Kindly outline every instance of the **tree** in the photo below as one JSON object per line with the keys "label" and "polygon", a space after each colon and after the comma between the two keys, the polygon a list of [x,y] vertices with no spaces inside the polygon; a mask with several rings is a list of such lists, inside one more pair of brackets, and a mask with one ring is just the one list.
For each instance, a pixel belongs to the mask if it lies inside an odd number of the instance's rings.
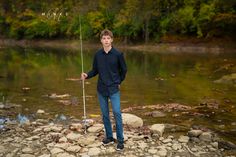
{"label": "tree", "polygon": [[115,33],[116,33],[120,36],[124,37],[124,43],[127,44],[128,42],[128,38],[131,36],[135,37],[137,36],[137,32],[140,30],[141,26],[140,18],[137,13],[139,11],[140,5],[140,1],[136,0],[127,0],[124,5],[124,6],[116,16],[115,19],[114,27],[115,29]]}

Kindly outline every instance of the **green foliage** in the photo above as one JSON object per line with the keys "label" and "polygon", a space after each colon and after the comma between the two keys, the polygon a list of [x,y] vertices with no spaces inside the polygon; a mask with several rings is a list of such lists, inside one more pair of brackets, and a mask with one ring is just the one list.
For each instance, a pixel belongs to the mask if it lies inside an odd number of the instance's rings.
{"label": "green foliage", "polygon": [[88,19],[89,23],[93,30],[93,33],[98,36],[101,30],[104,29],[104,26],[106,22],[106,18],[105,17],[102,13],[98,11],[93,11],[95,12],[89,12],[88,15]]}
{"label": "green foliage", "polygon": [[37,20],[33,20],[29,25],[29,28],[28,26],[25,32],[25,37],[30,39],[35,38],[40,38],[44,37],[49,38],[54,37],[57,33],[58,32],[57,29],[57,23],[54,21],[48,21],[40,20],[42,21]]}
{"label": "green foliage", "polygon": [[190,33],[194,31],[194,19],[195,21],[194,12],[195,11],[194,8],[191,6],[187,6],[178,10],[176,15],[174,15],[175,26],[179,27],[180,32],[183,34],[185,34]]}
{"label": "green foliage", "polygon": [[6,29],[5,26],[6,28],[5,23],[5,18],[4,17],[0,15],[0,34],[4,34],[4,33]]}
{"label": "green foliage", "polygon": [[124,7],[120,11],[117,15],[115,19],[114,28],[116,33],[120,36],[126,36],[124,37],[131,36],[136,37],[137,34],[140,28],[141,25],[140,21],[141,22],[137,13],[140,6],[140,2],[136,0],[127,0]]}
{"label": "green foliage", "polygon": [[[139,0],[113,0],[115,1],[100,0],[91,2],[86,0],[76,1],[69,0],[67,1],[45,1],[41,0],[33,2],[29,0],[23,1],[4,0],[0,2],[0,34],[5,36],[18,39],[25,38],[31,39],[36,38],[78,38],[80,34],[79,27],[79,17],[81,17],[82,32],[85,39],[88,39],[99,36],[100,31],[106,28],[110,29],[118,36],[125,40],[145,40],[146,43],[149,39],[159,39],[164,35],[169,34],[191,36],[199,37],[199,38],[228,36],[232,37],[236,33],[235,26],[235,15],[236,11],[235,6],[235,0],[229,0],[225,1],[221,0]],[[46,13],[43,17],[42,13]]]}
{"label": "green foliage", "polygon": [[172,18],[168,16],[169,17],[163,18],[160,22],[160,26],[161,34],[165,34],[164,35],[168,32],[169,32],[171,24]]}
{"label": "green foliage", "polygon": [[206,35],[210,24],[211,24],[212,19],[215,15],[215,9],[213,4],[202,4],[197,18],[197,23],[198,27],[197,32],[198,37],[203,37],[201,36]]}

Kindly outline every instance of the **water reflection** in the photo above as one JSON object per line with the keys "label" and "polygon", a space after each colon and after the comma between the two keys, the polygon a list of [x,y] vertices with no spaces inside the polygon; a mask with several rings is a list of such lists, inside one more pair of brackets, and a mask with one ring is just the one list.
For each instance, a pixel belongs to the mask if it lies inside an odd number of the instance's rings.
{"label": "water reflection", "polygon": [[[236,72],[235,66],[227,66],[236,64],[236,54],[230,53],[211,54],[203,53],[198,54],[194,53],[175,54],[171,53],[147,53],[143,52],[127,51],[125,53],[128,69],[127,77],[121,88],[122,92],[122,108],[133,107],[143,105],[151,105],[169,103],[177,103],[189,106],[197,106],[205,101],[210,101],[214,102],[218,105],[218,109],[212,110],[206,110],[205,114],[210,116],[193,116],[185,115],[180,112],[168,113],[168,116],[163,118],[155,118],[144,115],[147,111],[141,110],[135,110],[134,112],[145,119],[145,124],[158,123],[174,123],[184,125],[201,125],[220,130],[231,131],[236,129],[235,123],[236,115],[236,111],[235,107],[236,101],[236,97],[235,93],[236,89],[235,84],[217,84],[213,82],[225,75]],[[71,80],[80,76],[81,67],[80,56],[79,52],[61,50],[41,49],[6,48],[0,50],[0,93],[10,102],[23,105],[19,112],[24,113],[34,113],[39,109],[43,109],[47,112],[51,113],[75,116],[79,118],[83,117],[82,92],[82,86],[80,82]],[[87,109],[88,114],[100,114],[96,93],[96,79],[91,79],[86,81]],[[94,51],[87,51],[84,55],[85,71],[89,70],[91,67]],[[62,95],[67,94],[70,96],[66,100],[70,100],[74,99],[78,100],[78,104],[62,103],[65,99],[64,98],[52,99],[48,96],[52,94]],[[177,118],[173,115],[179,115]]]}

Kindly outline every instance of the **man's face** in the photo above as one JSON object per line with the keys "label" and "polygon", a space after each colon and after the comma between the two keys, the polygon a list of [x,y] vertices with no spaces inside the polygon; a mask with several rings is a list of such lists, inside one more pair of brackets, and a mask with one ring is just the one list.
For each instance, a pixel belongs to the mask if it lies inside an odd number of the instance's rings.
{"label": "man's face", "polygon": [[108,35],[103,35],[101,39],[101,44],[102,42],[103,47],[110,47],[113,41],[113,39]]}

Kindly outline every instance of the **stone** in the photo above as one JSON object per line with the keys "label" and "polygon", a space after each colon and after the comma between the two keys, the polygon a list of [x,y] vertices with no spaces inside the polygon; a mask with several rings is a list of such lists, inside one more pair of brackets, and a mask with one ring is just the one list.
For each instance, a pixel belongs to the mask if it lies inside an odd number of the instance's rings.
{"label": "stone", "polygon": [[50,157],[52,155],[48,154],[44,154],[42,155],[38,156],[40,157]]}
{"label": "stone", "polygon": [[94,148],[90,148],[88,152],[88,155],[91,156],[98,156],[100,154],[101,150],[99,148],[95,147]]}
{"label": "stone", "polygon": [[0,145],[0,153],[3,153],[7,152],[7,149],[3,146]]}
{"label": "stone", "polygon": [[6,143],[14,141],[14,139],[10,137],[8,137],[4,140],[2,141],[5,143]]}
{"label": "stone", "polygon": [[158,111],[153,111],[151,115],[153,115],[151,116],[155,118],[160,117],[165,117],[167,115],[165,113]]}
{"label": "stone", "polygon": [[67,149],[70,145],[70,143],[58,143],[53,146],[56,148]]}
{"label": "stone", "polygon": [[60,153],[55,156],[57,157],[75,157],[75,156],[65,152],[64,153]]}
{"label": "stone", "polygon": [[212,134],[209,132],[203,132],[199,137],[199,139],[203,141],[210,142],[212,139]]}
{"label": "stone", "polygon": [[47,127],[43,129],[44,133],[45,131],[46,133],[51,131],[51,128],[49,127]]}
{"label": "stone", "polygon": [[63,153],[65,151],[59,148],[54,148],[51,150],[50,151],[52,155],[52,156],[56,154]]}
{"label": "stone", "polygon": [[46,146],[48,150],[54,149],[53,148],[55,144],[53,143],[48,143]]}
{"label": "stone", "polygon": [[192,137],[196,137],[200,136],[203,132],[202,130],[191,130],[188,132],[188,136]]}
{"label": "stone", "polygon": [[214,83],[218,83],[231,84],[235,84],[236,77],[236,73],[231,73],[233,74],[226,75],[217,80],[214,81]]}
{"label": "stone", "polygon": [[40,139],[40,137],[36,135],[31,137],[26,138],[26,140],[31,141]]}
{"label": "stone", "polygon": [[37,133],[42,131],[44,129],[40,128],[36,128],[33,132],[33,133]]}
{"label": "stone", "polygon": [[165,128],[165,125],[163,124],[155,124],[151,126],[150,130],[154,133],[156,133],[160,136],[162,136]]}
{"label": "stone", "polygon": [[199,143],[200,141],[200,139],[196,137],[192,137],[190,138],[192,142]]}
{"label": "stone", "polygon": [[79,138],[77,142],[81,145],[84,146],[90,145],[94,143],[96,138],[98,137],[94,136],[90,135],[92,136],[83,137],[83,136]]}
{"label": "stone", "polygon": [[139,144],[138,142],[138,147],[142,150],[143,150],[148,147],[148,144],[144,142],[140,142]]}
{"label": "stone", "polygon": [[170,139],[174,139],[174,136],[170,135],[166,138]]}
{"label": "stone", "polygon": [[82,128],[83,127],[81,123],[72,123],[69,127],[71,130],[80,131]]}
{"label": "stone", "polygon": [[62,136],[59,140],[60,143],[64,143],[68,142],[67,138],[63,136],[63,138]]}
{"label": "stone", "polygon": [[164,145],[167,145],[165,146],[172,147],[172,143],[170,142]]}
{"label": "stone", "polygon": [[211,144],[213,147],[218,149],[218,142],[212,142]]}
{"label": "stone", "polygon": [[167,143],[172,142],[172,139],[164,139],[162,142],[166,144]]}
{"label": "stone", "polygon": [[108,148],[107,148],[105,152],[108,154],[114,153],[115,151],[114,147],[110,147]]}
{"label": "stone", "polygon": [[157,153],[157,149],[152,148],[148,150],[148,153],[152,154],[156,154]]}
{"label": "stone", "polygon": [[51,129],[51,131],[55,132],[59,132],[62,131],[63,127],[61,126],[52,126]]}
{"label": "stone", "polygon": [[32,154],[33,152],[33,150],[31,148],[27,147],[23,149],[22,148],[22,152],[26,154]]}
{"label": "stone", "polygon": [[48,120],[44,119],[38,119],[34,122],[39,123],[47,124],[48,122]]}
{"label": "stone", "polygon": [[77,153],[82,149],[80,148],[82,147],[78,146],[74,145],[76,146],[71,146],[66,149],[66,151],[70,152]]}
{"label": "stone", "polygon": [[163,157],[167,156],[167,150],[166,149],[162,149],[158,151],[157,150],[157,155],[161,156],[159,157]]}
{"label": "stone", "polygon": [[71,133],[69,133],[66,137],[68,140],[75,141],[79,140],[82,136],[81,134]]}
{"label": "stone", "polygon": [[[142,135],[138,136],[140,135],[133,135],[131,138],[135,141],[143,140],[144,138],[144,136]],[[116,136],[116,133],[115,134]]]}
{"label": "stone", "polygon": [[95,125],[93,126],[92,126],[88,128],[88,132],[93,133],[98,133],[103,130],[104,126],[102,125]]}
{"label": "stone", "polygon": [[197,148],[193,147],[195,148],[191,148],[191,151],[196,152],[198,151]]}
{"label": "stone", "polygon": [[189,139],[189,138],[190,137],[186,136],[181,135],[178,140],[179,142],[184,143],[188,143]]}
{"label": "stone", "polygon": [[20,157],[35,157],[35,155],[29,154],[21,154]]}
{"label": "stone", "polygon": [[172,149],[176,151],[181,149],[182,147],[182,145],[177,143],[175,143],[172,145]]}
{"label": "stone", "polygon": [[39,114],[44,114],[46,112],[43,110],[39,109],[39,111],[38,109],[36,113]]}
{"label": "stone", "polygon": [[135,115],[127,113],[122,113],[122,116],[123,124],[127,125],[134,128],[142,127],[143,125],[143,120],[139,117]]}
{"label": "stone", "polygon": [[97,141],[89,145],[86,146],[89,148],[95,147],[99,147],[103,144],[99,141],[100,142]]}

